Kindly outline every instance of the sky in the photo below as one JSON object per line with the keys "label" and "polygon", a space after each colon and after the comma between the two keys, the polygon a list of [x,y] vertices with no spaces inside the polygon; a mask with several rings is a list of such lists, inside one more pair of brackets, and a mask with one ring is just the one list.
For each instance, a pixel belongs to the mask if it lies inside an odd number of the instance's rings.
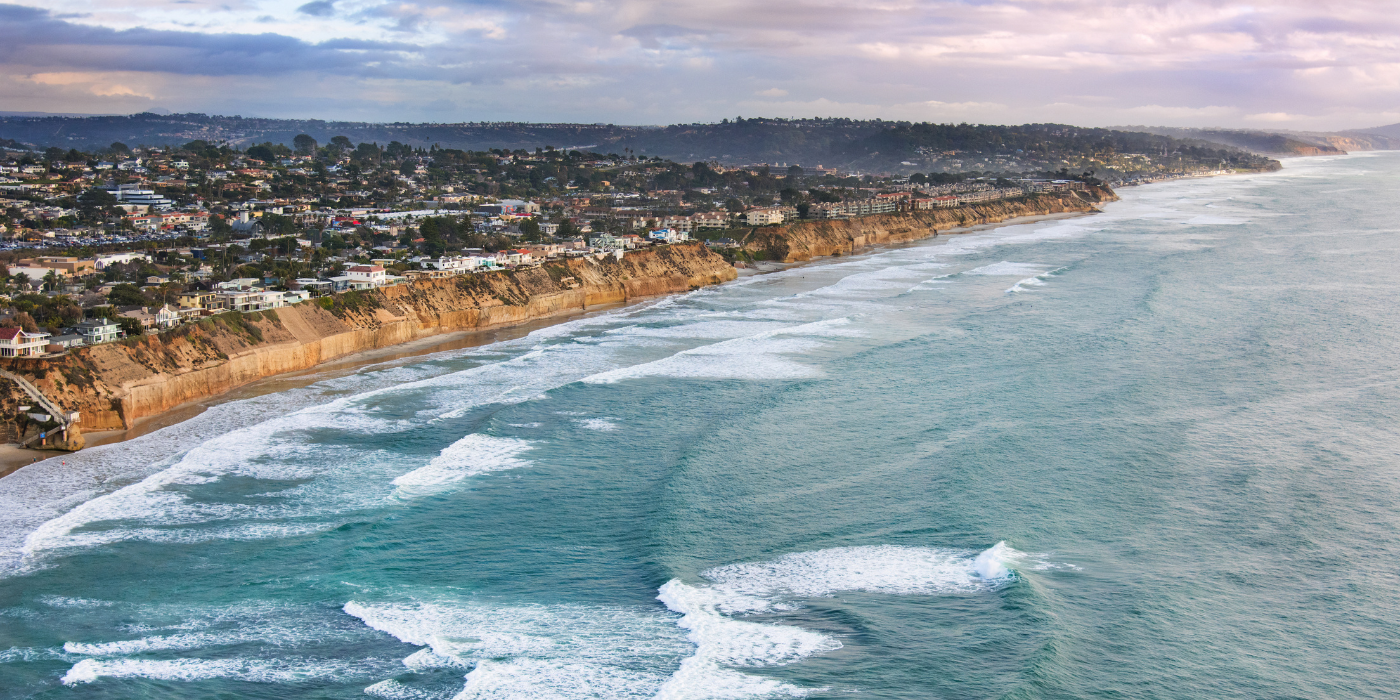
{"label": "sky", "polygon": [[1400,122],[1400,13],[1395,0],[1237,2],[1073,0],[777,0],[565,1],[543,0],[17,0],[0,2],[0,110],[90,114],[159,111],[367,121],[507,121],[657,124],[717,121],[727,117],[840,117],[988,123],[1064,122],[1089,126],[1132,125],[1213,126],[1311,130],[1362,128]]}

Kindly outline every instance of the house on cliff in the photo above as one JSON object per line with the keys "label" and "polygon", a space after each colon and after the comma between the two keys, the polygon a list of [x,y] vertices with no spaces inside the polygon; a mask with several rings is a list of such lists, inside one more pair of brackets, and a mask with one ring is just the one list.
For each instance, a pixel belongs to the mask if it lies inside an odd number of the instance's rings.
{"label": "house on cliff", "polygon": [[18,328],[0,328],[0,357],[29,357],[43,355],[51,334],[44,332],[28,332]]}

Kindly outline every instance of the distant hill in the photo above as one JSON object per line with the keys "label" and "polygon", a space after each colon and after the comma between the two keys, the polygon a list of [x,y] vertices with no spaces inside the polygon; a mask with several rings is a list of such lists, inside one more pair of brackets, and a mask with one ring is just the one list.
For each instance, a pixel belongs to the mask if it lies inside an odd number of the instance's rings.
{"label": "distant hill", "polygon": [[1359,129],[1348,133],[1354,133],[1375,136],[1379,136],[1396,141],[1396,145],[1400,145],[1400,124],[1394,124],[1390,125],[1365,129]]}
{"label": "distant hill", "polygon": [[1048,124],[1012,126],[920,123],[841,119],[738,119],[705,124],[683,124],[660,127],[599,124],[465,123],[374,123],[268,119],[196,114],[142,114],[125,116],[62,117],[0,117],[0,136],[42,148],[51,146],[97,151],[118,142],[131,147],[177,145],[197,140],[243,147],[265,142],[289,145],[298,134],[307,134],[323,144],[340,135],[351,141],[471,150],[555,148],[660,157],[680,162],[715,161],[727,164],[818,165],[862,172],[1029,172],[1081,168],[1117,172],[1228,167],[1268,168],[1272,162],[1236,145],[1222,147],[1205,139]]}
{"label": "distant hill", "polygon": [[1346,151],[1320,139],[1303,138],[1287,133],[1247,130],[1207,129],[1139,126],[1120,127],[1118,128],[1145,132],[1185,139],[1197,139],[1234,147],[1265,155],[1293,156],[1306,155],[1343,155]]}
{"label": "distant hill", "polygon": [[1400,124],[1384,127],[1336,132],[1313,132],[1282,130],[1278,131],[1129,126],[1115,128],[1124,130],[1139,131],[1186,139],[1196,139],[1247,150],[1263,155],[1286,156],[1341,155],[1351,151],[1387,150],[1400,149]]}

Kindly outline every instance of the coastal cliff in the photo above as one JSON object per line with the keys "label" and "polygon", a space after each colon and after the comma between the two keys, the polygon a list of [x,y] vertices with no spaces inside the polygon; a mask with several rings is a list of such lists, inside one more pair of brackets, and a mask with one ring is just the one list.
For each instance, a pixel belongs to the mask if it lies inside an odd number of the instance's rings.
{"label": "coastal cliff", "polygon": [[835,220],[810,221],[784,226],[754,228],[741,243],[745,251],[785,262],[807,261],[814,257],[853,253],[872,245],[917,240],[935,235],[938,231],[1006,221],[1014,218],[1072,212],[1095,212],[1097,204],[1119,199],[1110,188],[1090,185],[1086,190],[1039,194],[1013,199],[992,201],[945,208]]}
{"label": "coastal cliff", "polygon": [[[340,357],[443,333],[503,327],[607,304],[690,290],[735,279],[736,269],[701,244],[693,243],[630,252],[622,258],[575,258],[522,269],[417,281],[409,284],[325,297],[272,311],[214,316],[159,334],[73,350],[62,357],[6,359],[0,366],[28,379],[61,408],[81,413],[78,425],[84,432],[130,428],[137,419],[161,413],[181,404],[214,396],[265,377],[309,368]],[[0,408],[19,405],[23,396],[0,396]],[[4,426],[13,436],[25,428],[17,423]]]}
{"label": "coastal cliff", "polygon": [[[735,279],[734,267],[698,242],[632,251],[619,260],[613,256],[574,258],[529,268],[426,280],[372,290],[343,293],[261,313],[217,315],[158,334],[73,350],[61,357],[0,359],[0,367],[26,378],[63,410],[81,414],[77,427],[86,432],[130,428],[138,420],[275,375],[308,369],[335,359],[444,333],[505,327],[608,304],[690,290]],[[1098,203],[1118,199],[1109,188],[1093,186],[1085,190],[1044,194],[942,209],[755,228],[742,241],[743,251],[768,259],[795,262],[822,256],[853,253],[869,246],[922,239],[948,230],[1048,214],[1095,211]],[[39,429],[17,409],[29,401],[12,383],[0,381],[0,437],[15,439]]]}

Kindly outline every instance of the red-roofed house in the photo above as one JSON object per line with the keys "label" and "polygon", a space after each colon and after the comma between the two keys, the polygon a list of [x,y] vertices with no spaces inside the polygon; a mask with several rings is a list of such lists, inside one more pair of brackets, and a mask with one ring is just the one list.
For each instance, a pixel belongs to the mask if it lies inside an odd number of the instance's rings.
{"label": "red-roofed house", "polygon": [[36,356],[44,354],[50,334],[45,332],[31,333],[18,328],[0,328],[0,357],[17,357]]}

